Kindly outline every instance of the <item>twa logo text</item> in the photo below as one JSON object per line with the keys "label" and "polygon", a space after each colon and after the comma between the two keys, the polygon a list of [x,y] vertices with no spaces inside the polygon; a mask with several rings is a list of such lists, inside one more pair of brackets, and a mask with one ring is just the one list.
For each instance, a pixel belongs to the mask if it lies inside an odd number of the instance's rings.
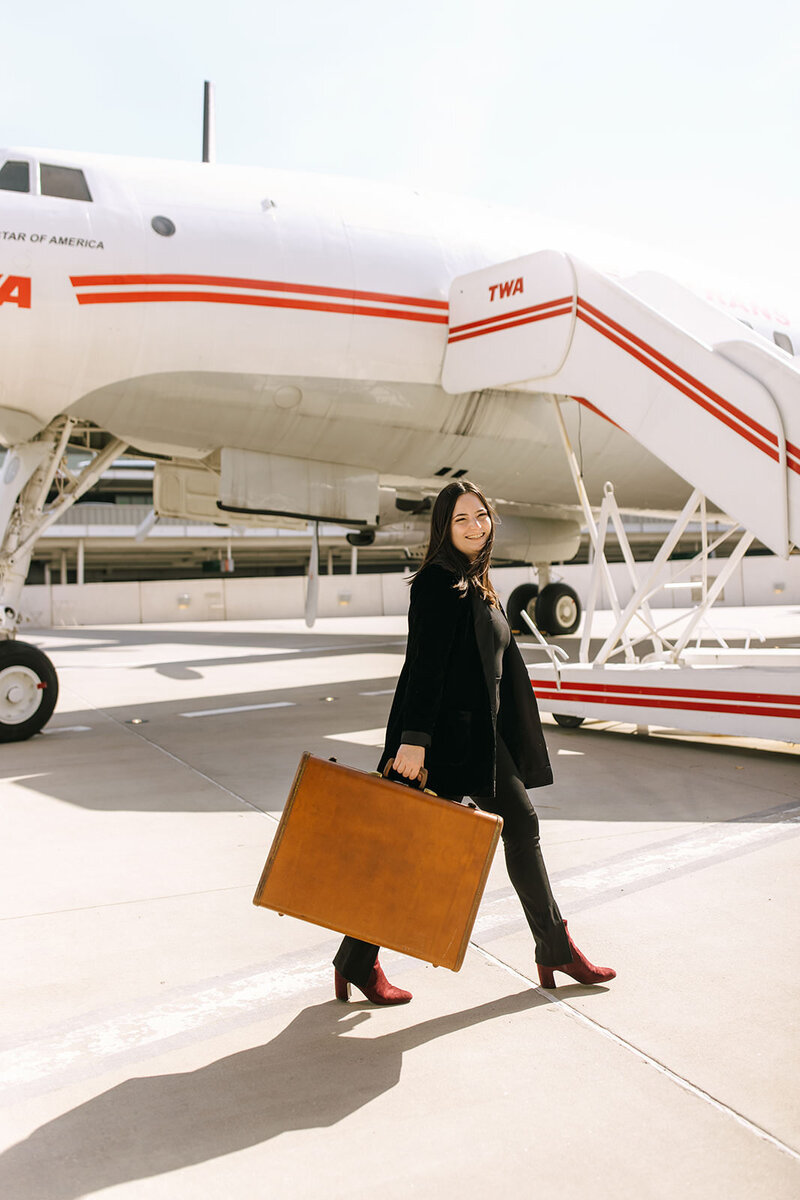
{"label": "twa logo text", "polygon": [[489,286],[490,301],[494,301],[497,298],[504,299],[519,293],[523,293],[524,289],[523,284],[523,277],[519,277],[514,280],[503,282]]}
{"label": "twa logo text", "polygon": [[14,303],[20,308],[31,308],[31,278],[11,275],[6,276],[0,275],[0,305],[7,303]]}

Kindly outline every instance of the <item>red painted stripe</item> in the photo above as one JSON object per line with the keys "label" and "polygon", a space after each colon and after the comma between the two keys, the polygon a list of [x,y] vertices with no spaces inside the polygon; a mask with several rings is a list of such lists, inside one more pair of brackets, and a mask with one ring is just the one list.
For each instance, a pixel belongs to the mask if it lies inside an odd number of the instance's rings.
{"label": "red painted stripe", "polygon": [[203,302],[330,312],[381,317],[431,323],[447,324],[446,314],[416,312],[306,300],[228,293],[198,292],[188,291],[184,292],[159,292],[85,293],[77,296],[78,304],[122,304],[150,302]]}
{"label": "red painted stripe", "polygon": [[[775,461],[779,461],[777,435],[767,429],[754,419],[685,371],[641,339],[590,304],[584,298],[579,298],[577,305],[592,313],[639,346],[727,411],[738,420],[747,425],[757,434],[776,447]],[[797,459],[800,466],[800,449],[790,442],[786,441],[787,459]],[[798,470],[793,462],[789,461],[788,465],[793,469]]]}
{"label": "red painted stripe", "polygon": [[697,703],[687,701],[662,699],[654,701],[638,700],[615,696],[578,695],[564,696],[562,692],[538,689],[536,694],[541,699],[609,705],[640,708],[697,711],[711,713],[777,717],[787,718],[795,715],[794,710],[757,706],[743,706]]}
{"label": "red painted stripe", "polygon": [[[702,394],[697,394],[696,390],[684,383],[680,377],[676,378],[677,370],[665,369],[650,360],[649,356],[640,352],[627,344],[626,340],[610,331],[585,313],[579,310],[578,317],[586,324],[613,342],[707,411],[760,449],[775,461],[779,460],[778,452],[772,445],[766,445],[755,437],[748,428],[743,428],[724,412],[720,412],[717,407]],[[734,407],[726,404],[727,409]]]}
{"label": "red painted stripe", "polygon": [[724,408],[733,416],[749,426],[752,430],[777,447],[778,442],[777,435],[773,433],[680,367],[643,340],[582,298],[578,299],[578,308],[582,308],[634,343],[693,387]]}
{"label": "red painted stripe", "polygon": [[[633,684],[629,685],[623,684],[597,683],[562,680],[561,691],[576,689],[586,692],[594,691],[633,694],[647,696],[670,696],[700,698],[728,701],[745,700],[753,700],[800,705],[800,695],[782,693],[742,692],[699,689],[689,689],[674,687],[661,687]],[[548,680],[542,680],[540,685],[548,687],[555,686]]]}
{"label": "red painted stripe", "polygon": [[175,284],[246,288],[253,290],[280,291],[290,293],[296,293],[424,307],[447,311],[449,306],[447,301],[409,297],[398,295],[278,281],[221,276],[211,276],[187,274],[121,274],[109,275],[71,276],[71,282],[76,287],[100,286],[155,285]]}
{"label": "red painted stripe", "polygon": [[528,307],[499,314],[480,320],[451,327],[451,334],[462,332],[482,326],[490,325],[513,318],[525,316],[532,313],[565,305],[572,306],[572,296],[566,296],[559,299]]}
{"label": "red painted stripe", "polygon": [[[742,426],[725,412],[718,409],[703,395],[698,395],[681,380],[651,361],[644,355],[629,345],[625,341],[579,310],[578,315],[580,319],[620,347],[712,415],[775,461],[779,461],[778,451],[771,445],[766,445],[747,428]],[[800,473],[800,465],[795,465],[791,460],[787,460],[787,465]]]}
{"label": "red painted stripe", "polygon": [[[727,426],[777,462],[781,459],[777,448],[777,437],[758,422],[703,384],[652,347],[579,296],[577,314],[580,319],[624,350]],[[501,325],[487,323],[502,320],[502,317],[492,317],[480,322],[454,327],[448,340],[452,343],[515,326],[511,324]],[[787,467],[800,475],[800,450],[787,440]],[[535,318],[515,323],[521,325],[535,319],[545,319],[550,316],[562,315],[562,311],[548,311]],[[467,329],[473,326],[483,326],[471,333],[455,338],[451,334],[456,330]],[[639,347],[644,353],[638,352],[629,342]],[[547,305],[538,305],[536,309],[546,309]],[[599,320],[593,320],[590,314],[594,314]],[[607,416],[599,410],[595,410],[601,416]]]}
{"label": "red painted stripe", "polygon": [[501,330],[509,329],[528,324],[560,315],[567,315],[573,311],[570,305],[560,310],[553,310],[533,315],[519,320],[509,321],[502,325],[493,326],[491,330],[478,330],[453,337],[452,334],[448,339],[449,344],[455,343],[479,336],[485,332],[495,332]]}
{"label": "red painted stripe", "polygon": [[571,398],[597,415],[623,432],[627,432],[625,430],[593,404],[583,397],[573,396]]}

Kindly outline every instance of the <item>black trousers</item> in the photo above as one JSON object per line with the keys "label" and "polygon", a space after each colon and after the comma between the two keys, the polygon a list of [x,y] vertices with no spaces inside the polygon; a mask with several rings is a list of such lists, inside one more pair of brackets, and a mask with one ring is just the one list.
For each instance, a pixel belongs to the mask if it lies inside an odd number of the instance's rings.
{"label": "black trousers", "polygon": [[[481,809],[501,816],[504,822],[502,836],[509,878],[519,898],[534,939],[536,963],[555,967],[571,961],[571,949],[561,915],[552,893],[541,850],[538,818],[512,757],[502,739],[497,737],[496,797],[471,797]],[[346,979],[357,986],[367,984],[380,947],[345,936],[333,961],[336,968]]]}

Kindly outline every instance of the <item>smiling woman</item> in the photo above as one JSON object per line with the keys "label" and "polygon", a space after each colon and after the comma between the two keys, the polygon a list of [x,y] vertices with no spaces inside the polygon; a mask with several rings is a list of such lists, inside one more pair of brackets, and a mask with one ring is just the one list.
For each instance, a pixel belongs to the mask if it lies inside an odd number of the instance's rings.
{"label": "smiling woman", "polygon": [[475,493],[465,492],[458,500],[453,511],[450,533],[453,546],[472,561],[476,558],[493,531],[492,519],[485,505]]}
{"label": "smiling woman", "polygon": [[[503,818],[502,836],[509,875],[534,938],[540,981],[544,987],[554,987],[553,971],[557,969],[584,983],[606,982],[616,975],[612,968],[594,968],[574,946],[553,896],[540,849],[538,818],[526,790],[550,784],[553,778],[530,679],[489,575],[496,516],[482,491],[465,479],[449,483],[439,494],[432,510],[430,542],[423,562],[411,585],[407,654],[392,703],[379,771],[392,763],[395,773],[414,781],[426,767],[431,789],[444,798],[458,800],[469,794],[480,807]],[[379,966],[377,946],[346,936],[334,960],[336,995],[344,1001],[353,983],[375,1004],[397,1004],[411,1001],[411,994],[390,984]]]}

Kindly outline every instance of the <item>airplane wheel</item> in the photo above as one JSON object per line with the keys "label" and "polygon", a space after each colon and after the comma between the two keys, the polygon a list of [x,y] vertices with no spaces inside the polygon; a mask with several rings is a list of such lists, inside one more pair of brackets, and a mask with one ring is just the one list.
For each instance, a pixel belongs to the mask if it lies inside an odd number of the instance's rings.
{"label": "airplane wheel", "polygon": [[543,633],[553,636],[558,636],[572,633],[578,628],[581,614],[581,607],[578,595],[572,588],[562,583],[553,583],[545,586],[537,596],[535,608],[535,618],[538,629]]}
{"label": "airplane wheel", "polygon": [[54,666],[47,656],[31,644],[8,639],[0,644],[0,742],[22,741],[39,732],[48,721],[54,710],[58,695],[58,679]]}
{"label": "airplane wheel", "polygon": [[527,633],[531,632],[521,616],[521,612],[526,611],[532,620],[536,622],[535,611],[535,604],[539,591],[538,584],[523,584],[514,589],[509,597],[507,605],[507,614],[512,631],[516,633]]}
{"label": "airplane wheel", "polygon": [[553,716],[556,723],[565,728],[578,728],[583,722],[585,718],[569,714],[555,714],[554,712]]}

